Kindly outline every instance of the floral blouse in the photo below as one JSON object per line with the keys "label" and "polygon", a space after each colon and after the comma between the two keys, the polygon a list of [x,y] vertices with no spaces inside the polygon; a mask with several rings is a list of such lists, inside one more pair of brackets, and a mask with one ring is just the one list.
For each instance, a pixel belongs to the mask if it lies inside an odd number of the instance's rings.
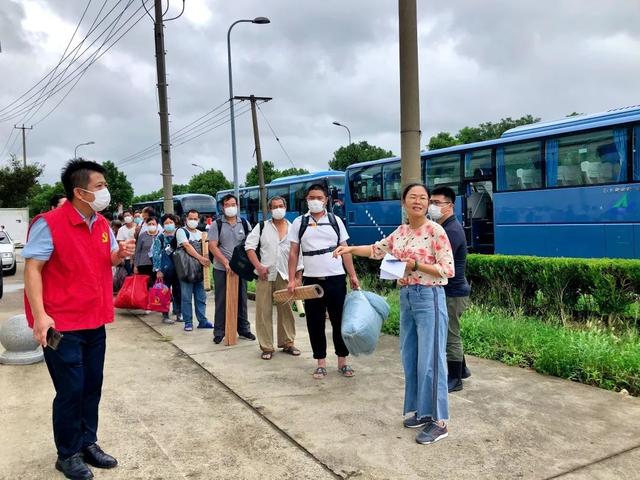
{"label": "floral blouse", "polygon": [[416,230],[411,229],[410,225],[406,224],[401,225],[387,237],[377,242],[371,246],[371,258],[382,259],[388,253],[399,259],[410,258],[424,264],[434,265],[441,275],[435,276],[420,271],[410,272],[404,279],[397,280],[400,286],[421,284],[431,286],[446,285],[449,278],[453,277],[455,272],[453,256],[449,240],[442,226],[435,222],[428,220],[423,226]]}

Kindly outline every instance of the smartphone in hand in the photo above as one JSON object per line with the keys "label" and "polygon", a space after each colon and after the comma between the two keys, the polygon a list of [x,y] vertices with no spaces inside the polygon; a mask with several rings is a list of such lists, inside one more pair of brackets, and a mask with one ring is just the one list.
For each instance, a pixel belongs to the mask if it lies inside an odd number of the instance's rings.
{"label": "smartphone in hand", "polygon": [[59,344],[63,337],[63,334],[51,327],[47,330],[47,346],[53,350],[57,350]]}

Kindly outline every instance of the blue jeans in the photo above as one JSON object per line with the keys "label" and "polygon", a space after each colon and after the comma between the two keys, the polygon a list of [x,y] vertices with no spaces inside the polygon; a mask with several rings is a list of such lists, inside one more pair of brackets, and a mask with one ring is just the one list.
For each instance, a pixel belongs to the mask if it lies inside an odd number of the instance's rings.
{"label": "blue jeans", "polygon": [[436,420],[445,420],[449,418],[446,355],[446,346],[448,330],[448,319],[445,295],[442,287],[430,287],[422,285],[411,285],[400,289],[400,333],[401,355],[405,376],[405,393],[403,414],[415,411],[418,417],[429,416]]}
{"label": "blue jeans", "polygon": [[206,317],[206,295],[202,281],[197,283],[188,283],[180,280],[181,292],[181,313],[185,324],[193,324],[193,313],[191,300],[193,296],[195,300],[195,305],[196,317],[200,325],[207,323],[208,321]]}

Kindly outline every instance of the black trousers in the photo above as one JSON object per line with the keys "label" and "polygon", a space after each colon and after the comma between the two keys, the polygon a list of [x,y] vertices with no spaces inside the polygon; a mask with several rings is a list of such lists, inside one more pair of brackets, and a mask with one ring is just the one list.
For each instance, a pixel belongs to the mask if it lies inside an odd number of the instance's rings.
{"label": "black trousers", "polygon": [[340,357],[348,356],[349,352],[341,336],[341,330],[343,307],[346,294],[346,275],[339,275],[319,278],[309,277],[303,277],[303,285],[318,284],[324,289],[324,297],[316,299],[305,300],[306,321],[314,359],[324,359],[327,355],[327,342],[325,333],[326,313],[328,312],[332,328],[332,337],[336,355]]}
{"label": "black trousers", "polygon": [[57,394],[53,401],[53,427],[54,439],[59,459],[66,459],[97,441],[98,411],[103,381],[103,371],[106,347],[106,335],[104,326],[96,329],[65,332],[57,350],[53,350],[48,347],[44,348],[44,357]]}

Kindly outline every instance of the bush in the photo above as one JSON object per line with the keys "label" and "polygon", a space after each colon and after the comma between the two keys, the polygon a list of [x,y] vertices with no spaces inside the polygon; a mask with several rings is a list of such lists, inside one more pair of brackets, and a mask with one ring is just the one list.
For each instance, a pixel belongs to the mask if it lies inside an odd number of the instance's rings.
{"label": "bush", "polygon": [[552,258],[473,254],[468,256],[467,276],[472,285],[472,299],[475,303],[490,307],[504,308],[514,314],[519,314],[558,318],[565,324],[570,321],[583,321],[595,317],[604,321],[609,326],[615,326],[618,322],[632,327],[638,322],[637,303],[640,299],[640,260]]}

